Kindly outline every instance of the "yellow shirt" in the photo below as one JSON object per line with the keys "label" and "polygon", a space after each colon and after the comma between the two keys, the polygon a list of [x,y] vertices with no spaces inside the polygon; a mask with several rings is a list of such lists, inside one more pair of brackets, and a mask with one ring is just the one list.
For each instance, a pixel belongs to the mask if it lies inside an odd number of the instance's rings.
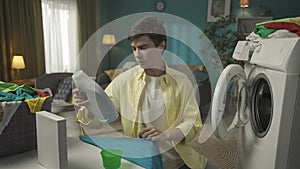
{"label": "yellow shirt", "polygon": [[[165,106],[166,122],[170,128],[177,128],[181,130],[185,136],[184,140],[177,144],[173,143],[175,149],[186,164],[193,169],[203,169],[206,167],[207,159],[203,156],[194,151],[189,142],[194,139],[196,135],[202,127],[199,109],[195,96],[192,85],[186,75],[176,70],[169,68],[166,69],[166,74],[160,78],[160,87],[164,100]],[[105,91],[113,103],[117,110],[121,115],[121,121],[124,134],[130,137],[137,137],[143,126],[143,122],[141,116],[141,96],[146,83],[145,80],[146,75],[144,70],[137,66],[124,72],[113,80],[108,86]]]}

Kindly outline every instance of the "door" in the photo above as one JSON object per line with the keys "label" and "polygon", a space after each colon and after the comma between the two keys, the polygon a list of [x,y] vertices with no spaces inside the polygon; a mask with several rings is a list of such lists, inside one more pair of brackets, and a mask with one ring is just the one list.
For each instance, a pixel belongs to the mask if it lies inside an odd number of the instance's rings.
{"label": "door", "polygon": [[239,128],[244,126],[248,122],[249,118],[249,93],[246,80],[246,76],[244,70],[241,66],[236,64],[232,64],[227,66],[221,74],[216,85],[212,101],[211,110],[211,123],[212,127],[215,131],[216,136],[223,140],[229,140],[235,135]]}
{"label": "door", "polygon": [[272,122],[273,114],[273,95],[271,83],[269,81],[267,76],[263,73],[259,73],[253,77],[249,77],[254,80],[249,84],[252,86],[251,97],[251,124],[253,131],[256,135],[257,137],[261,138],[265,136],[268,132],[270,128]]}

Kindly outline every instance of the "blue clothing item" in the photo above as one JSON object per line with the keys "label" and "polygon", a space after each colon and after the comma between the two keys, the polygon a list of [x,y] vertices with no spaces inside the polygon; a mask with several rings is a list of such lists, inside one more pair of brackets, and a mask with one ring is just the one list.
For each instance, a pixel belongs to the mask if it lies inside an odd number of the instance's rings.
{"label": "blue clothing item", "polygon": [[80,136],[80,139],[85,142],[93,145],[98,147],[102,149],[118,149],[123,151],[122,159],[123,158],[124,159],[147,169],[163,169],[163,165],[162,158],[160,154],[160,152],[156,143],[145,139],[137,138],[111,138],[107,137],[91,136]]}
{"label": "blue clothing item", "polygon": [[38,98],[39,96],[37,92],[31,87],[25,84],[20,86],[16,84],[10,83],[8,83],[0,81],[0,101],[22,101],[26,99]]}
{"label": "blue clothing item", "polygon": [[23,97],[19,97],[16,95],[12,93],[1,92],[0,90],[0,102],[11,101],[20,101],[24,99]]}
{"label": "blue clothing item", "polygon": [[37,98],[40,96],[37,93],[33,94],[29,93],[27,90],[20,88],[16,90],[15,93],[9,92],[1,92],[0,90],[0,101],[22,101],[28,99]]}

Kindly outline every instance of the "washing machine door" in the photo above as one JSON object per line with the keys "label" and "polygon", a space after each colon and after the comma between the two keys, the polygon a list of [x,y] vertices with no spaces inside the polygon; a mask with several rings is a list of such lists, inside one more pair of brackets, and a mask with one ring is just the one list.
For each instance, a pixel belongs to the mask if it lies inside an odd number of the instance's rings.
{"label": "washing machine door", "polygon": [[246,76],[244,70],[241,66],[236,64],[232,64],[227,66],[223,71],[220,76],[216,85],[212,101],[211,110],[211,118],[212,126],[215,130],[216,136],[223,140],[228,140],[232,138],[237,132],[239,128],[243,126],[248,122],[249,118],[249,106],[248,102],[250,99],[248,98],[249,94],[248,89],[246,83]]}

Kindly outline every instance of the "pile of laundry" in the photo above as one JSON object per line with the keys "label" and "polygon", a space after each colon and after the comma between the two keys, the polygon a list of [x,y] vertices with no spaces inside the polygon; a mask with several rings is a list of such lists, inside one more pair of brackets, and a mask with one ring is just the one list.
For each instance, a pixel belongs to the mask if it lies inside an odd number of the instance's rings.
{"label": "pile of laundry", "polygon": [[22,101],[26,99],[30,99],[39,97],[38,93],[32,88],[29,86],[25,84],[23,85],[19,85],[12,83],[8,83],[0,81],[0,102],[7,101]]}
{"label": "pile of laundry", "polygon": [[51,97],[51,93],[47,92],[50,90],[41,90],[35,89],[26,84],[22,85],[18,85],[13,83],[9,83],[0,81],[0,136],[4,129],[8,124],[20,105],[25,102],[28,106],[29,109],[31,113],[34,113],[41,110],[42,106],[44,102],[47,98]]}
{"label": "pile of laundry", "polygon": [[[37,107],[41,107],[45,99],[52,95],[46,90],[38,90],[33,88],[28,85],[24,84],[25,85],[18,85],[13,83],[9,83],[0,81],[0,102],[2,106],[8,102],[12,102],[13,103],[19,101],[23,101],[27,102],[28,106],[31,108],[32,112],[37,110]],[[39,105],[41,106],[36,106]]]}
{"label": "pile of laundry", "polygon": [[267,21],[259,23],[257,23],[253,31],[245,38],[248,40],[255,41],[259,41],[259,39],[264,38],[281,38],[296,37],[300,36],[300,17],[294,17],[292,18],[286,18],[274,20]]}

